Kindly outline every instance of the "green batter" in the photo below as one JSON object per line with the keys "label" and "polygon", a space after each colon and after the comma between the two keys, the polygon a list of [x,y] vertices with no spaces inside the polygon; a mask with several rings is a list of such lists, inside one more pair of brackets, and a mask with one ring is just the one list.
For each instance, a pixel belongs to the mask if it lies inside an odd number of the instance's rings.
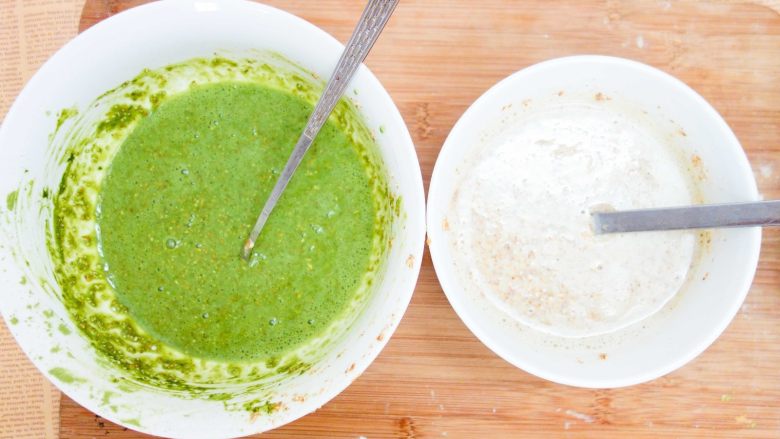
{"label": "green batter", "polygon": [[328,121],[310,149],[263,230],[249,264],[239,257],[242,245],[301,132],[313,107],[293,94],[252,83],[224,82],[193,87],[189,92],[169,99],[140,121],[118,151],[102,185],[98,207],[99,240],[109,280],[122,303],[139,326],[163,342],[187,354],[208,360],[241,361],[278,357],[315,336],[337,319],[353,299],[370,263],[376,218],[374,196],[360,151],[336,125]]}
{"label": "green batter", "polygon": [[231,403],[243,411],[272,400],[276,383],[306,372],[329,354],[359,316],[382,275],[393,226],[400,204],[389,190],[385,170],[372,133],[349,98],[340,101],[299,168],[266,225],[249,262],[239,258],[243,243],[323,89],[318,77],[276,54],[260,52],[248,58],[195,58],[141,73],[97,98],[65,124],[57,119],[52,154],[65,169],[53,199],[54,211],[47,240],[61,299],[78,331],[111,366],[123,387],[133,383]]}

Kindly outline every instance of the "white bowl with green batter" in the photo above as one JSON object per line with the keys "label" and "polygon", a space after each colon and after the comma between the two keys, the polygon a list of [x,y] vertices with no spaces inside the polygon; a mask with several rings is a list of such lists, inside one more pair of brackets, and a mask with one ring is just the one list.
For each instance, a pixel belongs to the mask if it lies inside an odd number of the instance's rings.
{"label": "white bowl with green batter", "polygon": [[343,46],[308,22],[273,8],[249,2],[170,1],[143,6],[103,21],[68,44],[41,68],[16,100],[0,130],[0,268],[2,314],[19,343],[38,368],[69,396],[101,416],[136,430],[168,437],[235,437],[272,429],[315,410],[349,385],[376,357],[396,327],[410,299],[419,270],[424,234],[423,186],[413,145],[399,112],[376,78],[363,66],[301,166],[259,240],[250,264],[239,259],[239,252],[260,205],[269,192]]}

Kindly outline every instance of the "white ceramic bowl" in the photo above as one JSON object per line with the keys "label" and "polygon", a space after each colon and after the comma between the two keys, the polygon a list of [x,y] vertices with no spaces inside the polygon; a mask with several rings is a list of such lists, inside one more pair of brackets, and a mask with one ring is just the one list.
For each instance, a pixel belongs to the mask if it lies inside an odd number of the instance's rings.
{"label": "white ceramic bowl", "polygon": [[455,270],[449,234],[443,224],[449,214],[452,197],[469,153],[501,132],[501,124],[511,103],[516,108],[555,96],[560,92],[593,96],[598,93],[625,100],[655,119],[667,122],[676,132],[669,135],[689,157],[700,156],[693,167],[699,178],[703,201],[709,203],[758,200],[759,196],[751,169],[739,142],[722,118],[702,97],[680,81],[657,69],[630,60],[600,56],[574,56],[547,61],[526,68],[499,82],[478,99],[461,117],[449,135],[437,160],[431,182],[427,207],[427,227],[432,257],[438,278],[450,302],[462,320],[479,339],[502,358],[528,372],[551,381],[580,387],[607,388],[631,385],[657,378],[686,364],[708,347],[724,330],[739,309],[749,289],[756,269],[761,239],[761,228],[753,228],[710,231],[711,242],[691,269],[689,280],[673,299],[657,314],[613,334],[579,339],[568,339],[543,334],[520,324],[493,308],[479,291],[469,291]]}
{"label": "white ceramic bowl", "polygon": [[[424,239],[424,195],[420,169],[409,133],[394,103],[374,75],[362,65],[349,88],[366,124],[374,134],[387,171],[391,190],[402,197],[402,214],[392,230],[394,239],[383,278],[347,335],[305,374],[286,380],[272,398],[282,409],[255,417],[245,411],[229,409],[242,401],[211,401],[183,398],[172,393],[149,389],[131,391],[111,381],[112,371],[76,330],[58,296],[59,289],[53,277],[44,234],[48,199],[42,198],[42,187],[57,187],[64,166],[47,166],[48,136],[54,130],[58,109],[75,106],[82,109],[104,92],[137,75],[143,68],[155,68],[196,57],[211,57],[214,53],[240,55],[246,51],[271,50],[327,79],[344,47],[338,41],[308,22],[277,9],[247,1],[178,1],[154,2],[125,12],[95,25],[62,48],[34,75],[11,108],[0,130],[0,230],[0,301],[4,318],[19,344],[39,369],[66,394],[98,415],[135,430],[168,437],[205,438],[236,437],[264,431],[291,421],[317,409],[348,386],[373,361],[393,333],[410,300],[419,271]],[[5,210],[6,195],[20,186],[19,199],[11,213]]]}

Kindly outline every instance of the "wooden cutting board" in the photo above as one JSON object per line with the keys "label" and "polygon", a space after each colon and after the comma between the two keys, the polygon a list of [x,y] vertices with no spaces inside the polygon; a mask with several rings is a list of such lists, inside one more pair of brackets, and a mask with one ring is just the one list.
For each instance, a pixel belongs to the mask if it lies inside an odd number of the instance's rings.
{"label": "wooden cutting board", "polygon": [[[643,385],[613,390],[580,390],[543,381],[511,366],[483,346],[459,320],[445,299],[427,254],[412,303],[398,330],[376,362],[344,392],[315,413],[270,433],[268,437],[364,437],[373,438],[570,436],[619,437],[780,437],[780,232],[765,231],[760,267],[746,303],[722,337],[700,357],[677,372]],[[746,149],[764,197],[780,199],[780,2],[747,2],[596,1],[405,0],[401,4],[366,62],[396,101],[413,136],[427,186],[440,146],[460,114],[486,89],[510,73],[541,60],[570,54],[597,53],[633,58],[671,72],[705,96],[728,121]],[[345,42],[364,4],[360,1],[275,1],[269,2],[306,19]],[[92,437],[145,437],[104,421],[63,396],[61,408],[61,435],[63,439]],[[82,30],[113,14],[144,1],[87,0],[81,22]]]}

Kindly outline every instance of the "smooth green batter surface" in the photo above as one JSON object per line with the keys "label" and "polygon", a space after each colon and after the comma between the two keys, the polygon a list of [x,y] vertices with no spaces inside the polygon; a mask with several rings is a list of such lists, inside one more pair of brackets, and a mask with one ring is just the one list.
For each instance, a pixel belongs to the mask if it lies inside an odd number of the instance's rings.
{"label": "smooth green batter surface", "polygon": [[316,335],[338,317],[354,297],[364,274],[368,271],[374,233],[375,209],[369,177],[357,148],[333,123],[327,123],[310,149],[263,230],[250,264],[239,257],[241,247],[300,134],[312,109],[308,103],[288,93],[249,83],[228,82],[200,86],[165,102],[136,126],[113,160],[102,188],[98,209],[99,239],[110,278],[120,301],[143,329],[179,350],[195,357],[230,361],[277,357]]}
{"label": "smooth green batter surface", "polygon": [[276,384],[315,366],[351,328],[381,278],[400,201],[391,194],[373,134],[350,99],[342,98],[290,183],[262,233],[251,263],[239,259],[241,247],[324,86],[317,76],[273,53],[260,53],[248,58],[197,58],[147,71],[103,94],[55,131],[52,154],[65,170],[53,200],[54,212],[47,241],[59,289],[58,293],[77,329],[117,374],[113,379],[122,386],[144,385],[209,399],[228,400],[239,410],[270,402]]}

